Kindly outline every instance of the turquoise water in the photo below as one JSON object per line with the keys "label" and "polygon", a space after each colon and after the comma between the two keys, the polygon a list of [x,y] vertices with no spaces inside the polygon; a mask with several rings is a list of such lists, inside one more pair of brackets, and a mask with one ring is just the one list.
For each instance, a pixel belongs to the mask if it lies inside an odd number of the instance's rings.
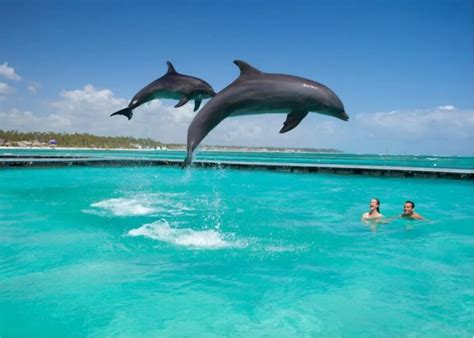
{"label": "turquoise water", "polygon": [[[198,151],[196,154],[196,160],[230,161],[247,162],[268,162],[310,164],[332,164],[355,165],[403,166],[435,168],[474,169],[474,157],[462,156],[408,155],[345,154],[315,153],[286,153],[264,152],[234,152],[212,151]],[[160,158],[182,160],[185,158],[185,151],[165,151],[161,150],[145,151],[124,151],[110,150],[106,151],[96,150],[27,149],[13,149],[5,148],[0,150],[0,155],[5,154],[38,155],[66,155],[91,156]]]}
{"label": "turquoise water", "polygon": [[[411,179],[208,169],[183,170],[176,168],[72,168],[0,170],[0,314],[0,336],[317,336],[472,336],[474,329],[474,185],[471,181],[435,179]],[[381,211],[387,216],[398,215],[406,198],[417,202],[417,210],[430,222],[398,220],[372,228],[358,220],[373,195],[381,200]]]}

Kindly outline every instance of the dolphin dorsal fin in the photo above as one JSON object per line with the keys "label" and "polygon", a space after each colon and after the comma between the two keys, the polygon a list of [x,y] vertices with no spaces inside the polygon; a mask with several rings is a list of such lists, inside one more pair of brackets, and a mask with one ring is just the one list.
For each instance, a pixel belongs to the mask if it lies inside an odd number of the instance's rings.
{"label": "dolphin dorsal fin", "polygon": [[254,67],[244,61],[240,60],[234,60],[234,64],[236,64],[239,68],[241,73],[240,76],[242,76],[254,74],[258,74],[262,73],[261,71]]}
{"label": "dolphin dorsal fin", "polygon": [[168,70],[167,72],[168,74],[173,73],[177,73],[174,67],[170,61],[167,61]]}

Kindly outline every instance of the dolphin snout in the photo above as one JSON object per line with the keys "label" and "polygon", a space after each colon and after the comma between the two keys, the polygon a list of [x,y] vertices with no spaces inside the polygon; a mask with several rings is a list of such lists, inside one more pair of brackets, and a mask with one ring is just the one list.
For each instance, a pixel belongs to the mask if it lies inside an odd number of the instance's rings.
{"label": "dolphin snout", "polygon": [[342,119],[340,120],[348,121],[349,119],[349,117],[346,112],[343,111],[338,118]]}

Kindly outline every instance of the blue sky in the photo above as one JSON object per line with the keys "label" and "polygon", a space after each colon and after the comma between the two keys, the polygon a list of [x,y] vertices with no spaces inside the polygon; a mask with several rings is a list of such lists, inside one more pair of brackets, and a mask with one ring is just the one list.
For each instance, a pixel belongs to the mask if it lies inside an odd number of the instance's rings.
{"label": "blue sky", "polygon": [[[156,102],[138,111],[131,121],[107,118],[111,111],[124,105],[139,89],[165,72],[165,61],[171,60],[179,72],[204,78],[218,91],[235,79],[239,73],[232,60],[243,59],[264,71],[297,75],[325,83],[340,96],[351,119],[347,123],[314,113],[287,135],[277,134],[285,117],[281,115],[256,116],[230,119],[214,130],[205,143],[277,146],[331,147],[350,152],[474,154],[474,104],[473,1],[374,1],[203,1],[134,2],[90,1],[66,2],[44,1],[5,1],[0,4],[0,85],[0,129],[78,131],[109,135],[120,134],[151,137],[167,142],[185,142],[186,128],[193,116],[191,104],[179,109],[172,108],[173,101]],[[12,78],[11,69],[18,78]]]}

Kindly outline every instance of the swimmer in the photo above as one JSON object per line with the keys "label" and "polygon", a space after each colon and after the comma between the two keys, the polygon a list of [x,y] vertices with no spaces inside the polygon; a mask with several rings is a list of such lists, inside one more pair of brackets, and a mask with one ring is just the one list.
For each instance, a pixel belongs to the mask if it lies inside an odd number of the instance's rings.
{"label": "swimmer", "polygon": [[364,213],[362,216],[362,220],[378,220],[384,217],[380,212],[380,202],[378,199],[374,198],[370,200],[369,208],[369,212]]}
{"label": "swimmer", "polygon": [[403,212],[401,215],[402,218],[415,219],[420,220],[424,220],[424,218],[419,214],[414,211],[415,207],[415,203],[411,201],[406,201],[403,208]]}

